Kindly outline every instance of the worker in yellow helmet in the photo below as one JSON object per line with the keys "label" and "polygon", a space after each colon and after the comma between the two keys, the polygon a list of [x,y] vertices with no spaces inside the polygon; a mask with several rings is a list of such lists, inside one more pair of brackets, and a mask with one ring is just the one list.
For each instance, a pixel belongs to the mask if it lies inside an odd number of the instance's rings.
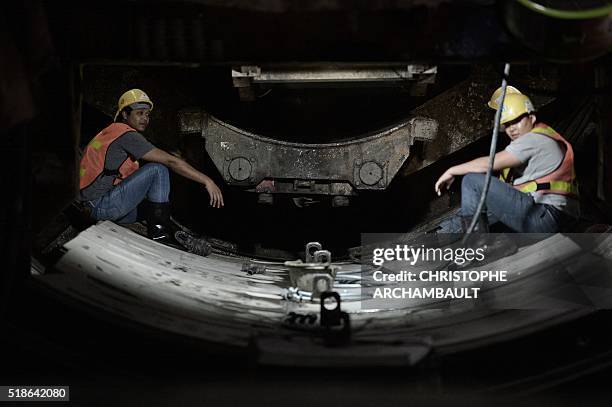
{"label": "worker in yellow helmet", "polygon": [[[142,134],[149,125],[149,117],[154,105],[146,93],[139,89],[131,89],[120,96],[114,118],[114,122],[97,134],[87,145],[80,163],[80,187],[79,200],[89,209],[93,218],[97,220],[111,220],[120,223],[132,223],[138,219],[138,205],[144,202],[145,211],[149,238],[166,244],[183,246],[193,250],[195,243],[198,254],[208,254],[210,246],[172,227],[170,219],[170,207],[169,200],[170,182],[168,168],[185,177],[201,184],[206,188],[210,196],[210,205],[218,209],[224,205],[222,193],[219,188],[211,178],[197,170],[183,160],[156,147],[147,140]],[[141,167],[137,161],[142,160],[149,162]]]}
{"label": "worker in yellow helmet", "polygon": [[[537,121],[534,107],[530,99],[515,88],[508,87],[501,112],[501,128],[512,141],[503,151],[496,153],[493,170],[502,172],[500,179],[492,177],[485,203],[490,224],[500,222],[516,232],[558,232],[576,220],[579,212],[573,150],[571,144],[550,127]],[[463,176],[461,188],[461,209],[459,215],[443,222],[439,227],[438,232],[462,232],[477,208],[484,185],[488,165],[489,157],[485,156],[448,168],[435,183],[435,190],[439,196],[444,190],[449,188],[457,176]],[[488,105],[497,111],[501,103],[501,88],[494,92]]]}

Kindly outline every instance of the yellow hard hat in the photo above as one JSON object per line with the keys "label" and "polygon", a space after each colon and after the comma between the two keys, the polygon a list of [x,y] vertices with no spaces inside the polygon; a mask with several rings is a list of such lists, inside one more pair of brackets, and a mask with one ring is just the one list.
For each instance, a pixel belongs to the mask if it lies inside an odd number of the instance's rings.
{"label": "yellow hard hat", "polygon": [[116,120],[120,112],[126,107],[134,103],[145,103],[150,105],[151,111],[153,108],[153,103],[146,93],[139,89],[131,89],[122,94],[118,102],[118,108],[114,118]]}
{"label": "yellow hard hat", "polygon": [[[502,92],[502,87],[499,87],[499,88],[495,90],[491,97],[489,103],[488,101],[488,106],[493,109],[497,110],[499,106],[500,101]],[[506,89],[506,96],[510,95],[511,94],[522,94],[518,89],[512,86],[507,86]]]}
{"label": "yellow hard hat", "polygon": [[500,123],[503,124],[507,123],[525,114],[529,114],[535,112],[534,106],[531,101],[526,95],[513,93],[514,94],[507,94],[505,98],[502,110]]}

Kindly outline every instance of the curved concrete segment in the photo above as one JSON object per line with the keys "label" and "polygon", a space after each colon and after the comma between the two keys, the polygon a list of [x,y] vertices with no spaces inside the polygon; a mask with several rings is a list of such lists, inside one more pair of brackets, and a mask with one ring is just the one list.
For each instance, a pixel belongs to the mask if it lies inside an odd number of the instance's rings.
{"label": "curved concrete segment", "polygon": [[466,301],[435,302],[427,305],[371,309],[360,290],[373,270],[358,264],[340,263],[341,270],[337,273],[335,288],[342,298],[341,308],[350,315],[351,340],[341,347],[327,347],[316,325],[295,326],[287,323],[287,315],[319,315],[320,305],[309,301],[307,293],[301,298],[289,299],[289,280],[287,268],[281,263],[257,262],[265,267],[265,273],[249,275],[243,268],[244,262],[257,260],[214,254],[205,258],[160,245],[111,222],[101,222],[83,232],[65,245],[67,252],[55,266],[57,273],[34,275],[35,280],[66,297],[113,316],[120,317],[166,331],[224,345],[243,348],[255,344],[260,362],[270,364],[327,365],[413,365],[433,350],[438,354],[451,353],[521,336],[595,312],[596,306],[556,301],[554,306],[534,294],[528,307],[518,310],[504,308],[504,304],[518,292],[526,292],[542,276],[566,274],[580,283],[584,294],[595,302],[607,297],[603,285],[610,277],[610,268],[596,268],[609,260],[612,237],[605,235],[594,245],[584,245],[568,236],[554,235],[521,250],[509,258],[500,260],[513,262],[516,266],[508,282],[496,287],[482,286],[489,302],[488,307],[478,307]]}

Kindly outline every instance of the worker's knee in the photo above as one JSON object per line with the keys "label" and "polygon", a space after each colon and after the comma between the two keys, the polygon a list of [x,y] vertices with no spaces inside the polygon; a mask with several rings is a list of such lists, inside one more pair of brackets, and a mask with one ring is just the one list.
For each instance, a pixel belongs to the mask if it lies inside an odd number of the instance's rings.
{"label": "worker's knee", "polygon": [[464,175],[462,181],[462,192],[475,191],[480,191],[484,183],[485,174],[477,173],[469,173]]}
{"label": "worker's knee", "polygon": [[484,178],[483,174],[478,174],[470,173],[463,176],[461,192],[461,209],[463,213],[463,216],[471,216],[476,211],[482,190],[482,187],[484,182]]}
{"label": "worker's knee", "polygon": [[169,173],[168,169],[165,165],[158,163],[146,163],[141,169],[155,176],[163,178],[167,178],[169,177]]}

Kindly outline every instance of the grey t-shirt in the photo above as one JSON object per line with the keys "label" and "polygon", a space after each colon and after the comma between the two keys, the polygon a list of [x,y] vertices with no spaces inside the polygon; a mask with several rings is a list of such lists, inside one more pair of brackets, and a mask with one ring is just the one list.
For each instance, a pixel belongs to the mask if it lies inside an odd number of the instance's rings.
{"label": "grey t-shirt", "polygon": [[[137,160],[156,147],[148,141],[139,132],[127,132],[118,138],[109,145],[106,155],[105,162],[105,168],[112,170],[117,170],[126,159],[130,156],[133,160]],[[102,196],[112,188],[115,176],[100,174],[93,182],[92,184],[80,191],[79,198],[80,201],[90,201],[98,198]]]}
{"label": "grey t-shirt", "polygon": [[[515,185],[534,180],[550,173],[559,167],[564,157],[564,152],[558,142],[547,136],[536,133],[530,132],[519,137],[508,145],[505,150],[517,157],[523,163],[521,166],[514,168],[515,177],[513,183]],[[545,194],[537,191],[530,193],[536,203],[547,204],[551,205],[573,216],[578,216],[579,209],[577,200],[558,194]]]}

